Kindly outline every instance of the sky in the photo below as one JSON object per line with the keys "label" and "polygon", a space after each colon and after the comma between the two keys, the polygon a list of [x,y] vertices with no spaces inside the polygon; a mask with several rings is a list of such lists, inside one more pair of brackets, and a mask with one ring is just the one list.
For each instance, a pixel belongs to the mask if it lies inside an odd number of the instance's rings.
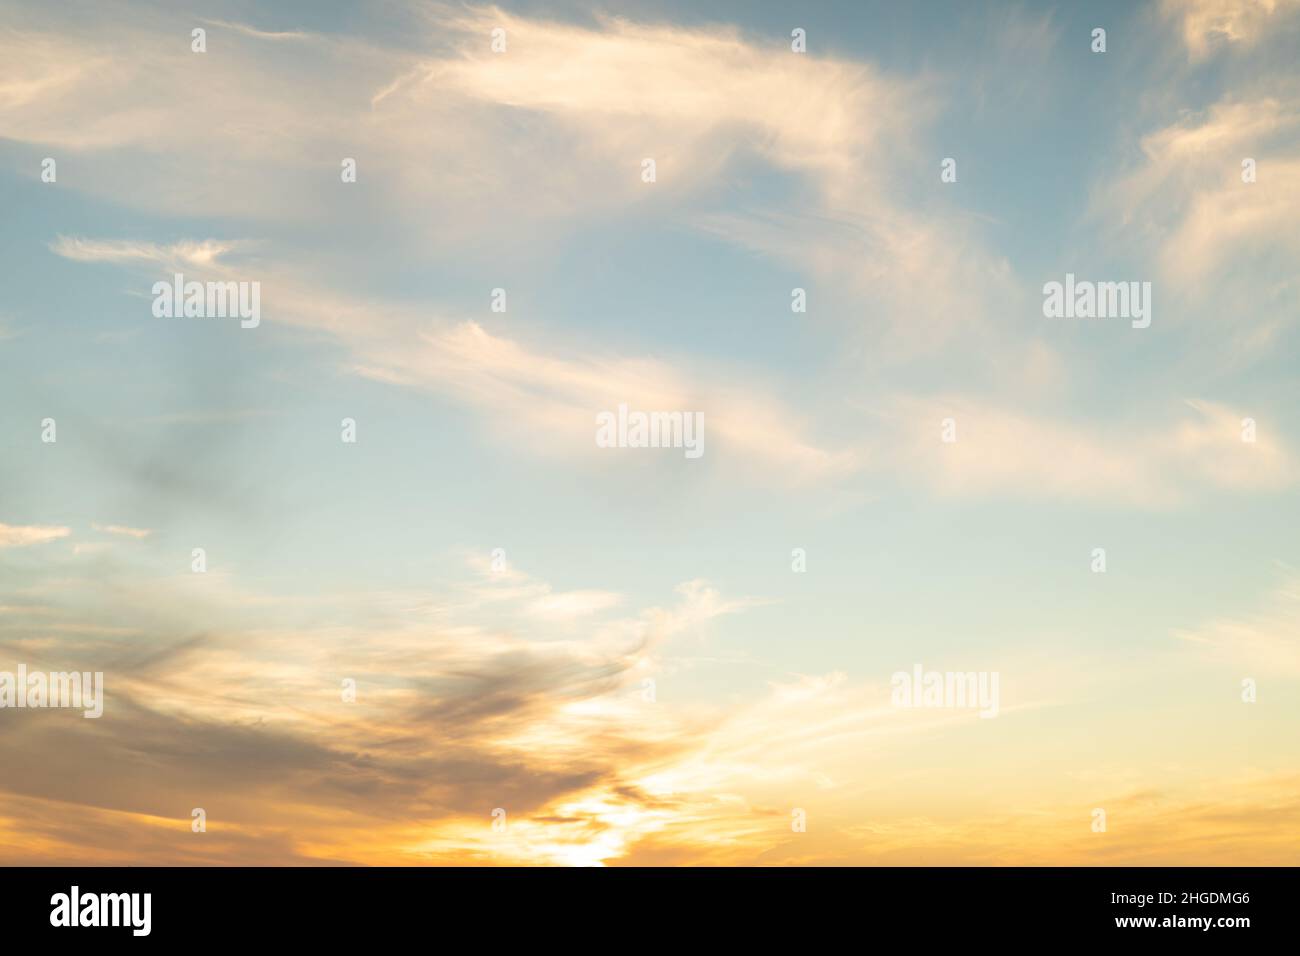
{"label": "sky", "polygon": [[[104,713],[0,707],[0,864],[222,865],[1297,865],[1300,845],[1300,1],[1162,0],[1152,3],[358,3],[0,3],[0,671],[102,672]],[[599,446],[596,417],[618,409],[702,415],[703,449]],[[1045,283],[1149,282],[1149,321],[1045,315]],[[261,319],[158,315],[155,282],[257,282]],[[967,706],[901,706],[895,674],[997,674],[996,717]]]}

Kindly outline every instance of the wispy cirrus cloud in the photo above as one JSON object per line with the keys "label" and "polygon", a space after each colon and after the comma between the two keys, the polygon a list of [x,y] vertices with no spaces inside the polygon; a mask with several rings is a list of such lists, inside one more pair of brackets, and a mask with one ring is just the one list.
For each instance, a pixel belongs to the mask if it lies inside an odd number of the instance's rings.
{"label": "wispy cirrus cloud", "polygon": [[[283,601],[256,599],[262,618],[251,626],[214,618],[206,632],[180,640],[127,603],[126,628],[81,642],[80,665],[106,670],[111,688],[103,724],[90,729],[71,721],[32,721],[27,733],[0,738],[0,758],[25,770],[0,782],[0,832],[22,819],[45,835],[35,851],[27,838],[9,844],[5,859],[217,863],[250,859],[249,841],[261,839],[255,858],[267,863],[505,863],[602,864],[695,848],[701,861],[742,862],[788,841],[788,812],[770,804],[782,791],[834,790],[850,767],[900,741],[978,722],[976,714],[894,709],[884,682],[849,681],[843,674],[779,676],[741,707],[661,700],[645,695],[675,641],[696,640],[721,618],[756,606],[753,598],[729,598],[699,580],[682,583],[671,602],[587,628],[586,620],[541,616],[547,626],[573,626],[560,637],[476,625],[469,605],[395,595],[386,624],[287,626]],[[192,615],[198,600],[230,605],[256,596],[228,589],[210,598],[178,578],[149,582],[155,605],[176,604]],[[19,656],[38,666],[70,649],[0,639],[0,666]],[[189,812],[204,806],[210,828],[201,843],[189,839]],[[527,620],[539,621],[531,593],[507,598]],[[344,704],[338,694],[341,677],[355,679],[357,700]],[[489,810],[505,809],[508,826],[495,831]],[[333,613],[364,595],[335,595]],[[93,831],[57,820],[96,821]]]}
{"label": "wispy cirrus cloud", "polygon": [[766,462],[783,469],[768,476],[773,480],[802,482],[846,474],[854,468],[854,452],[821,445],[795,411],[742,373],[714,366],[690,375],[669,359],[626,357],[592,350],[561,352],[554,344],[544,352],[506,336],[490,332],[474,321],[422,334],[417,347],[384,344],[366,354],[358,373],[383,381],[439,391],[492,412],[497,425],[537,449],[555,448],[559,437],[566,452],[593,450],[596,413],[614,409],[621,403],[640,409],[699,409],[705,415],[705,441],[716,441],[736,460]]}
{"label": "wispy cirrus cloud", "polygon": [[[709,362],[685,366],[671,358],[632,358],[553,340],[538,346],[487,328],[475,321],[431,320],[424,310],[326,292],[305,277],[282,271],[268,278],[271,321],[330,331],[352,349],[354,374],[390,384],[433,392],[489,418],[493,432],[538,454],[594,454],[594,415],[622,404],[644,409],[701,409],[705,415],[707,442],[717,442],[725,459],[774,465],[766,480],[787,484],[834,483],[865,475],[922,482],[943,494],[974,496],[1009,494],[1118,501],[1130,505],[1165,507],[1187,502],[1206,489],[1265,490],[1287,487],[1299,473],[1294,452],[1267,420],[1253,442],[1242,442],[1243,418],[1251,417],[1214,402],[1188,398],[1181,414],[1171,411],[1159,426],[1071,421],[960,393],[923,397],[895,389],[880,397],[864,421],[873,427],[847,444],[817,435],[812,415],[801,414],[744,371]],[[64,237],[52,247],[60,255],[151,269],[159,265],[229,278],[241,274],[224,256],[248,242],[184,241],[168,246]],[[950,445],[936,441],[940,421],[948,416],[960,421],[960,439]],[[1055,358],[1026,349],[1026,371],[1036,362]]]}
{"label": "wispy cirrus cloud", "polygon": [[1252,676],[1262,681],[1274,678],[1293,680],[1300,678],[1300,578],[1291,576],[1272,593],[1264,607],[1250,614],[1224,617],[1195,628],[1177,630],[1174,635],[1211,664],[1233,668],[1243,677]]}
{"label": "wispy cirrus cloud", "polygon": [[114,535],[130,537],[139,540],[149,537],[153,532],[149,529],[141,529],[128,526],[111,524],[107,525],[96,523],[91,525],[94,530]]}
{"label": "wispy cirrus cloud", "polygon": [[1222,49],[1248,48],[1279,27],[1285,29],[1285,21],[1300,11],[1300,4],[1295,0],[1161,0],[1160,9],[1164,15],[1181,23],[1183,39],[1189,54],[1194,59],[1203,59]]}
{"label": "wispy cirrus cloud", "polygon": [[[1197,294],[1221,278],[1226,267],[1247,256],[1259,264],[1261,257],[1285,251],[1294,256],[1300,242],[1291,227],[1300,209],[1300,99],[1300,90],[1288,96],[1267,96],[1251,100],[1221,100],[1200,114],[1191,114],[1142,138],[1143,162],[1113,185],[1099,192],[1099,211],[1124,228],[1131,240],[1159,241],[1159,262],[1166,277]],[[1244,182],[1243,162],[1248,158],[1256,164],[1256,182]]]}
{"label": "wispy cirrus cloud", "polygon": [[[34,45],[11,38],[0,54],[23,65],[25,75],[65,77],[37,87],[11,117],[9,135],[22,141],[121,152],[99,157],[100,176],[80,188],[112,190],[113,199],[178,214],[203,210],[256,222],[320,207],[304,195],[303,182],[338,174],[320,166],[320,155],[357,157],[369,192],[388,220],[422,236],[420,245],[437,254],[455,234],[462,256],[497,243],[527,256],[546,256],[550,242],[526,248],[520,239],[573,229],[619,209],[698,229],[875,296],[893,339],[927,349],[946,338],[958,316],[977,323],[970,276],[1007,272],[1006,262],[988,253],[960,219],[925,211],[896,197],[894,184],[924,156],[917,134],[932,118],[934,93],[925,82],[886,73],[868,64],[819,55],[792,55],[784,44],[751,38],[729,27],[688,28],[603,17],[590,27],[473,6],[411,13],[435,18],[445,42],[389,49],[340,37],[258,29],[239,23],[213,22],[221,55],[195,58],[170,33],[117,24],[118,43],[93,47],[102,70],[85,70],[90,41],[36,34]],[[731,182],[754,162],[792,179],[791,196],[734,208]],[[224,118],[241,130],[266,131],[213,161],[196,126]],[[150,49],[155,94],[142,106],[132,64],[116,62],[124,49]],[[294,58],[295,82],[264,55],[267,37],[305,41]],[[161,153],[202,174],[178,181],[175,162],[147,173],[150,191],[139,191],[140,163],[150,168]],[[508,32],[510,56],[493,56],[483,40],[498,26]],[[640,181],[641,161],[653,157],[659,174],[652,187]],[[511,212],[509,220],[480,214],[488,201]],[[505,147],[523,132],[536,146],[527,152]],[[98,72],[123,78],[108,86],[94,82]],[[162,140],[145,132],[159,126],[174,131]],[[107,250],[67,249],[88,259]],[[967,262],[960,276],[940,264]],[[455,143],[437,131],[455,126]],[[261,95],[271,85],[284,95]]]}
{"label": "wispy cirrus cloud", "polygon": [[[1206,862],[1240,846],[1239,862],[1295,862],[1295,850],[1265,822],[1294,815],[1285,774],[1218,797],[1202,787],[1242,764],[1213,728],[1133,735],[1134,721],[1263,719],[1286,730],[1286,693],[1244,718],[1219,705],[1243,666],[1290,681],[1290,601],[1189,625],[1153,592],[1187,572],[1198,597],[1222,580],[1219,519],[1277,502],[1299,477],[1285,375],[1233,383],[1161,368],[1171,342],[1231,327],[1261,359],[1294,322],[1296,95],[1285,71],[1267,69],[1291,6],[1197,3],[1125,20],[1108,56],[1088,59],[1076,17],[1022,10],[916,16],[925,38],[852,30],[795,55],[783,29],[534,15],[482,6],[420,4],[224,12],[205,21],[167,8],[103,17],[29,4],[0,33],[0,128],[18,189],[36,194],[49,232],[15,237],[32,266],[15,407],[31,448],[15,484],[25,519],[57,499],[121,520],[71,547],[38,547],[57,526],[18,527],[0,577],[0,664],[103,668],[111,688],[104,722],[29,719],[1,741],[0,833],[5,861],[143,863],[775,863]],[[1058,243],[1089,183],[1071,153],[1105,162],[1085,231],[1157,287],[1158,317],[1146,336],[1038,324],[1037,286],[1019,271]],[[1169,563],[1089,580],[1142,598],[1096,602],[1125,620],[1062,622],[1081,602],[1074,582],[1042,574],[1022,501],[1052,522],[1118,512],[1163,534],[1164,507],[1198,507]],[[965,666],[1004,668],[1002,718],[891,708],[887,672],[964,644]],[[179,320],[161,331],[138,296],[172,274],[262,281],[267,326],[253,338]],[[594,414],[622,405],[704,412],[706,460],[605,454],[593,446]],[[488,528],[513,550],[522,537],[558,581],[476,558],[468,575],[429,555],[431,542]],[[1207,103],[1195,109],[1124,58],[1135,48],[1181,61],[1187,48]],[[1041,652],[982,639],[942,610],[977,585],[989,630],[1039,629]],[[1011,521],[986,552],[1015,588],[972,578],[965,547],[982,504]],[[622,274],[661,283],[673,322],[634,328],[645,304],[604,294]],[[122,324],[76,324],[114,269],[132,276]],[[574,576],[597,552],[635,542],[610,578]],[[1116,810],[1114,840],[1088,839],[1086,812],[1098,800]],[[1251,727],[1252,752],[1284,771],[1294,753]],[[44,268],[74,280],[43,324]],[[59,448],[36,446],[32,421],[59,414]],[[32,180],[43,155],[59,156],[58,190]],[[1169,702],[1124,711],[1130,681]],[[510,315],[487,314],[485,291],[509,284]],[[962,185],[938,182],[938,158],[958,154]],[[785,574],[792,545],[809,546],[810,574]],[[337,442],[343,414],[362,421],[361,444]],[[218,558],[204,575],[187,566],[195,542]],[[267,519],[233,528],[207,517],[244,511]],[[1194,345],[1217,373],[1225,355],[1218,340]],[[809,291],[809,313],[788,312],[791,285]],[[1124,80],[1120,117],[1099,70]],[[210,812],[204,840],[188,831],[193,806]],[[208,54],[188,51],[194,23],[208,27]],[[791,833],[791,808],[810,810],[810,832]],[[1259,160],[1257,183],[1239,181],[1243,156]],[[358,182],[339,181],[344,157],[358,160]],[[505,28],[509,53],[490,51],[493,28]],[[657,182],[640,181],[642,159],[656,159]],[[1243,417],[1258,419],[1256,441],[1242,442]],[[1026,592],[1054,598],[1038,618]]]}
{"label": "wispy cirrus cloud", "polygon": [[15,548],[45,543],[67,537],[71,534],[71,528],[60,526],[25,525],[11,525],[0,523],[0,548]]}
{"label": "wispy cirrus cloud", "polygon": [[[266,834],[274,849],[267,861],[429,862],[443,852],[486,862],[598,862],[638,832],[630,828],[612,847],[592,838],[591,827],[604,827],[594,805],[609,799],[635,815],[649,802],[633,780],[643,763],[669,759],[692,739],[675,733],[675,717],[648,709],[638,690],[664,643],[742,607],[698,581],[681,587],[677,602],[608,623],[594,641],[578,633],[548,638],[460,624],[472,607],[453,603],[436,614],[409,595],[397,604],[390,628],[277,625],[283,602],[259,602],[269,617],[251,629],[228,617],[203,633],[180,640],[129,603],[123,607],[134,626],[81,642],[80,664],[110,674],[109,720],[94,734],[63,721],[32,722],[29,733],[0,741],[6,764],[26,768],[0,785],[0,820],[31,812],[31,799],[112,821],[106,833],[138,831],[143,839],[124,843],[105,835],[77,851],[49,840],[40,849],[48,861],[69,853],[102,860],[154,852],[156,860],[218,862],[245,856],[241,835]],[[0,666],[19,659],[40,666],[52,653],[62,659],[71,647],[16,641],[0,630]],[[207,807],[213,839],[202,849],[163,836],[168,827],[180,834],[194,804]],[[156,605],[213,600],[175,577],[151,583]],[[538,613],[537,598],[527,594],[514,602],[524,618],[564,627],[590,615]],[[493,841],[488,809],[505,806],[518,822],[511,839]],[[342,676],[356,680],[356,703],[344,703],[338,693]],[[584,826],[548,825],[551,815],[579,814]],[[599,592],[550,592],[569,605]],[[67,613],[45,617],[51,633],[61,632]],[[61,756],[43,763],[34,756],[49,747]],[[253,782],[234,767],[261,767]],[[526,838],[530,829],[548,832],[541,843]],[[74,763],[82,769],[74,780],[65,774]],[[223,591],[224,605],[244,599]],[[600,599],[592,614],[612,607]]]}
{"label": "wispy cirrus cloud", "polygon": [[160,244],[144,241],[95,239],[75,236],[61,236],[49,245],[52,252],[62,257],[79,262],[143,266],[160,266],[168,269],[190,267],[216,267],[221,257],[248,244],[246,243],[214,240],[182,241],[170,244]]}
{"label": "wispy cirrus cloud", "polygon": [[[422,308],[353,297],[276,266],[258,271],[263,278],[268,322],[331,332],[353,351],[353,372],[380,381],[437,392],[491,415],[497,427],[536,450],[586,451],[594,448],[595,415],[623,404],[648,410],[704,410],[708,440],[719,438],[738,459],[766,461],[783,466],[770,477],[781,482],[818,480],[852,471],[854,452],[822,445],[795,411],[776,397],[764,384],[743,371],[709,363],[689,377],[672,358],[627,358],[615,352],[550,343],[546,350],[488,330],[475,321],[454,322]],[[249,270],[227,260],[228,253],[251,245],[245,241],[184,241],[164,246],[127,240],[62,237],[50,247],[57,254],[76,261],[117,263],[137,269],[151,279],[166,278],[162,270],[189,269],[192,277],[237,278]]]}

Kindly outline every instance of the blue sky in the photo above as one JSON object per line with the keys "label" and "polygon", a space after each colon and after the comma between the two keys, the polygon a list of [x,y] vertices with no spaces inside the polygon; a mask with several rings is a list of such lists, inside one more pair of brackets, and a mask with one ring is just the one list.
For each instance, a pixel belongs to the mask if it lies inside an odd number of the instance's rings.
{"label": "blue sky", "polygon": [[[0,308],[0,530],[4,658],[100,663],[136,715],[114,736],[188,817],[196,775],[230,802],[232,831],[274,847],[270,859],[615,861],[619,859],[765,861],[985,861],[988,813],[1019,835],[1019,862],[1097,858],[1210,862],[1225,838],[1207,821],[1190,842],[1159,827],[1223,775],[1255,781],[1231,806],[1243,820],[1294,782],[1297,655],[1297,263],[1300,163],[1297,5],[1191,0],[1142,5],[781,4],[223,4],[7,5],[0,40],[0,252],[7,276]],[[281,744],[330,754],[345,788],[412,780],[409,804],[341,810],[316,803],[309,770],[289,763],[276,806],[340,814],[318,833],[292,835],[236,786],[152,762],[140,728],[250,734],[248,761]],[[418,760],[485,760],[535,818],[568,814],[587,829],[484,850],[471,811],[401,761],[359,766],[426,706],[440,715]],[[918,728],[878,714],[891,673],[914,663],[1003,673],[1003,716]],[[190,278],[261,282],[262,324],[152,316],[150,286],[178,270]],[[704,413],[707,452],[594,447],[594,417],[618,405]],[[1042,285],[1065,276],[1153,283],[1153,320],[1044,318]],[[1070,831],[1068,801],[1135,801],[1151,816],[1115,851],[1082,840],[1049,860],[1039,855]],[[349,673],[377,692],[366,729],[341,730],[331,689]],[[946,774],[974,759],[1009,781],[976,807],[953,798]],[[820,798],[829,827],[803,845],[762,821]],[[248,859],[251,842],[183,849],[161,837],[146,850],[158,859]],[[157,798],[124,787],[94,812],[169,819]],[[355,845],[369,813],[401,822],[372,858]],[[1244,732],[1237,686],[1246,677],[1273,682]],[[1167,722],[1202,732],[1201,748],[1129,730]],[[657,681],[656,718],[622,711],[647,676]],[[1255,832],[1235,835],[1249,860],[1276,861],[1277,845]],[[947,845],[906,809],[921,805],[959,831]],[[684,805],[662,818],[653,783],[668,775]],[[502,702],[504,725],[464,716],[473,699]],[[24,799],[76,801],[37,773]],[[535,794],[500,768],[522,766],[549,781]],[[861,833],[865,818],[889,834],[887,855]],[[765,756],[734,724],[782,741]],[[207,577],[190,573],[194,547],[207,550]],[[791,289],[807,290],[808,313],[791,313]],[[791,29],[807,30],[807,53],[790,51]],[[40,442],[42,419],[57,420],[58,442]],[[341,419],[356,419],[358,442],[340,441]],[[357,182],[340,181],[342,158],[357,159]],[[957,159],[957,182],[939,181],[944,157]],[[807,550],[807,573],[791,572],[791,549]],[[1241,181],[1242,158],[1257,159],[1258,181]],[[206,29],[207,52],[190,51],[193,27]],[[1120,741],[1099,756],[1095,733]]]}

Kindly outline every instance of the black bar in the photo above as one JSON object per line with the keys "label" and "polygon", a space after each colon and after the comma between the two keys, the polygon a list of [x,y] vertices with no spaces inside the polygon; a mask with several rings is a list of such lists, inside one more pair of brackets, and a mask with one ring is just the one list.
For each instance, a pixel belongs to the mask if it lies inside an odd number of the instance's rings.
{"label": "black bar", "polygon": [[[785,938],[882,940],[876,933],[909,935],[926,949],[931,942],[1047,942],[1128,937],[1140,944],[1182,944],[1198,940],[1224,947],[1248,941],[1294,938],[1296,868],[925,868],[703,869],[26,868],[0,869],[0,925],[7,943],[28,939],[52,944],[116,940],[129,945],[284,941],[299,944],[393,941],[435,929],[441,950],[465,933],[485,944],[517,938],[530,948],[587,938],[621,949],[643,936],[667,949]],[[149,935],[135,936],[144,914],[115,899],[123,926],[51,926],[51,916],[70,916],[73,885],[87,919],[99,906],[98,894],[149,894]],[[67,911],[56,914],[56,893],[68,897]]]}

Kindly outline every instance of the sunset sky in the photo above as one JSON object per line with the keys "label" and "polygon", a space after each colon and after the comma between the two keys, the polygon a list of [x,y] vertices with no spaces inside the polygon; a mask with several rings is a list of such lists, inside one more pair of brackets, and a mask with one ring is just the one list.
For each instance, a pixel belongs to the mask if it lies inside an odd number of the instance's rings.
{"label": "sunset sky", "polygon": [[[433,2],[0,3],[0,670],[103,671],[105,712],[0,708],[0,864],[1300,865],[1300,0],[1081,3]],[[185,278],[260,282],[262,323],[152,315],[153,283]],[[1065,278],[1152,283],[1152,322],[1043,316],[1043,286]],[[703,413],[705,450],[596,447],[595,416],[619,408]],[[1000,712],[895,706],[890,676],[915,667],[1000,675]]]}

